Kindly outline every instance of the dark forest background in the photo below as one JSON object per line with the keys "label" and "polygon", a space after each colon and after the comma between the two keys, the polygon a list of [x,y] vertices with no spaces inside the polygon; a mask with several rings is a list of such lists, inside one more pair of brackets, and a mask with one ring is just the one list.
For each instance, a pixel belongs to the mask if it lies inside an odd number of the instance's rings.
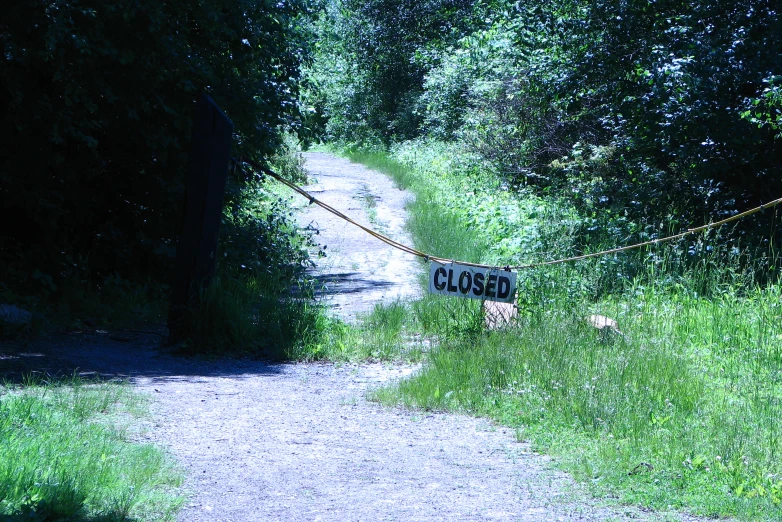
{"label": "dark forest background", "polygon": [[[236,125],[233,151],[263,162],[290,161],[291,135],[305,145],[318,140],[381,149],[406,141],[455,143],[476,156],[509,187],[567,198],[579,211],[583,241],[624,243],[722,218],[782,196],[782,21],[775,1],[576,0],[482,1],[451,0],[191,1],[173,3],[78,0],[46,1],[11,0],[3,4],[0,20],[0,223],[0,292],[8,302],[30,294],[56,299],[69,285],[85,286],[97,291],[163,281],[164,290],[179,228],[192,113],[196,97],[203,92],[212,96]],[[307,262],[284,202],[269,196],[266,206],[247,196],[258,180],[237,173],[230,182],[223,229],[223,249],[232,267],[292,279]],[[772,211],[742,222],[724,241],[743,247],[773,248]]]}
{"label": "dark forest background", "polygon": [[[0,292],[10,299],[19,292],[57,298],[69,285],[97,290],[137,287],[151,280],[166,285],[180,227],[194,103],[200,93],[211,95],[235,123],[233,153],[266,162],[282,149],[284,131],[295,131],[299,122],[297,98],[301,64],[307,54],[305,1],[212,0],[175,2],[66,0],[62,1],[9,0],[0,9],[0,149]],[[284,209],[276,205],[276,218],[241,219],[238,208],[245,205],[248,179],[237,174],[229,184],[223,237],[238,236],[240,227],[261,237],[232,250],[234,266],[284,265],[301,261],[294,249],[268,248],[260,239],[271,239],[287,226]]]}

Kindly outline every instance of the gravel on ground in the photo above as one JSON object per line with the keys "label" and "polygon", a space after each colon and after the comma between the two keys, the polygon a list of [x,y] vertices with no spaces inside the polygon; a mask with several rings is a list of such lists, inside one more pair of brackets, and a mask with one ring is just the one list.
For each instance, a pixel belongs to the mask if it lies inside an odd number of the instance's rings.
{"label": "gravel on ground", "polygon": [[[338,217],[315,205],[308,205],[299,211],[299,225],[318,231],[314,238],[326,254],[312,274],[319,281],[318,294],[343,320],[353,321],[357,315],[371,311],[375,304],[415,298],[421,294],[418,276],[426,267],[419,259],[385,244]],[[364,225],[388,236],[393,240],[412,246],[414,242],[405,228],[406,217],[405,205],[415,197],[410,193],[397,187],[388,177],[342,158],[323,153],[305,153],[306,165],[311,182],[303,189]]]}

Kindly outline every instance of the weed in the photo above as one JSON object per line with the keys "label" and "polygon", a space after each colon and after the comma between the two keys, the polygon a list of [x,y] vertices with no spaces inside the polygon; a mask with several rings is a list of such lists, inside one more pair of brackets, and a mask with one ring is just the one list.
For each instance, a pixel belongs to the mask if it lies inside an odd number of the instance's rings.
{"label": "weed", "polygon": [[123,521],[132,518],[150,519],[155,518],[171,519],[183,500],[174,491],[181,485],[182,477],[170,458],[152,446],[131,442],[128,435],[128,420],[143,412],[143,397],[121,384],[92,383],[75,378],[57,381],[29,380],[24,386],[0,388],[0,515],[10,520],[70,520],[99,518],[108,521]]}

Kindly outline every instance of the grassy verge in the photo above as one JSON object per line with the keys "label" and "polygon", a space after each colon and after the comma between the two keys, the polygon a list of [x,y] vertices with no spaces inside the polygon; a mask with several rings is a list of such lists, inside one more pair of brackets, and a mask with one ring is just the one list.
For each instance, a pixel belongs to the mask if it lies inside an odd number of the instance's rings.
{"label": "grassy verge", "polygon": [[301,349],[293,354],[293,359],[302,361],[325,360],[337,362],[360,361],[392,361],[413,363],[421,360],[428,349],[429,343],[414,328],[407,305],[399,302],[385,305],[377,305],[372,312],[359,317],[356,324],[349,324],[324,314],[317,330],[308,343],[301,345]]}
{"label": "grassy verge", "polygon": [[169,457],[151,445],[133,442],[132,420],[144,413],[144,398],[123,385],[89,383],[74,379],[59,383],[31,382],[23,387],[0,387],[0,520],[73,520],[80,521],[172,520],[182,501],[175,491],[183,478]]}
{"label": "grassy verge", "polygon": [[[748,520],[778,520],[782,518],[782,291],[779,286],[754,287],[741,275],[746,269],[736,264],[716,265],[710,257],[684,266],[675,244],[648,251],[633,276],[622,272],[626,262],[620,257],[520,273],[520,316],[518,324],[505,331],[484,332],[477,303],[429,298],[405,307],[403,327],[433,341],[424,370],[398,386],[376,392],[379,401],[429,409],[462,411],[485,415],[518,429],[519,436],[557,458],[554,462],[593,488],[595,494],[659,509],[677,508],[709,516],[734,516]],[[444,257],[504,264],[568,254],[577,242],[577,216],[559,201],[509,194],[471,160],[448,148],[420,144],[401,146],[392,159],[380,154],[349,152],[351,158],[388,173],[417,196],[410,224],[418,248]],[[592,312],[616,318],[622,333],[600,334],[584,320]],[[705,250],[718,247],[709,236],[703,238]]]}

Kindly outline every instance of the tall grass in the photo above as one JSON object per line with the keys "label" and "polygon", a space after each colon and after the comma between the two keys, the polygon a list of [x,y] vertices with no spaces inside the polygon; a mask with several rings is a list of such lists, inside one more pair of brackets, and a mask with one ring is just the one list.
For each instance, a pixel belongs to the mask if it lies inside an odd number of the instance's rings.
{"label": "tall grass", "polygon": [[326,360],[337,362],[360,361],[400,361],[412,363],[420,361],[429,344],[416,330],[410,308],[400,301],[387,304],[379,304],[370,312],[358,317],[356,324],[349,324],[325,314],[321,316],[322,320],[316,327],[317,333],[310,338],[309,342],[300,344],[298,350],[292,354],[292,359],[305,361]]}
{"label": "tall grass", "polygon": [[328,320],[321,305],[314,300],[306,286],[306,280],[302,280],[296,293],[281,287],[276,279],[266,280],[252,276],[222,272],[215,276],[209,286],[198,293],[196,305],[190,308],[183,319],[190,336],[181,347],[182,352],[218,355],[235,354],[239,353],[261,355],[276,359],[299,359],[327,328]]}
{"label": "tall grass", "polygon": [[[755,286],[756,280],[774,281],[775,275],[752,272],[763,269],[763,261],[749,264],[741,253],[724,253],[714,232],[693,242],[660,246],[631,258],[619,256],[520,272],[519,277],[519,323],[503,331],[482,332],[480,310],[475,302],[431,297],[407,306],[407,328],[423,332],[435,341],[422,372],[375,395],[383,402],[430,409],[447,409],[485,415],[518,429],[518,436],[557,457],[555,462],[602,495],[607,493],[624,501],[662,509],[673,507],[711,516],[736,516],[748,520],[782,520],[782,289],[777,285]],[[444,257],[495,263],[568,256],[579,242],[573,214],[556,200],[515,201],[453,151],[419,143],[398,148],[394,161],[372,154],[351,154],[352,158],[382,169],[416,194],[411,225],[417,247]],[[616,319],[622,332],[598,331],[584,319],[595,312]],[[483,196],[484,209],[464,209],[464,185]],[[511,252],[509,245],[538,248],[541,254]],[[486,225],[495,216],[502,226]]]}
{"label": "tall grass", "polygon": [[378,397],[387,402],[431,409],[451,409],[487,415],[519,429],[520,437],[534,441],[539,447],[562,457],[562,465],[582,480],[620,496],[624,500],[661,508],[673,506],[708,515],[738,515],[748,519],[778,519],[782,513],[782,472],[780,424],[782,413],[782,368],[779,288],[772,288],[746,298],[728,296],[708,300],[647,290],[636,297],[589,305],[592,310],[616,317],[625,336],[603,336],[585,323],[582,315],[553,309],[510,330],[485,334],[478,339],[446,339],[432,355],[425,371],[393,389],[380,392]]}
{"label": "tall grass", "polygon": [[129,430],[129,421],[143,412],[143,398],[125,386],[114,384],[97,384],[72,379],[59,382],[31,381],[26,386],[0,388],[0,519],[5,520],[92,520],[111,521],[172,519],[182,501],[174,490],[181,485],[182,476],[169,457],[151,445],[133,442],[134,433]]}

